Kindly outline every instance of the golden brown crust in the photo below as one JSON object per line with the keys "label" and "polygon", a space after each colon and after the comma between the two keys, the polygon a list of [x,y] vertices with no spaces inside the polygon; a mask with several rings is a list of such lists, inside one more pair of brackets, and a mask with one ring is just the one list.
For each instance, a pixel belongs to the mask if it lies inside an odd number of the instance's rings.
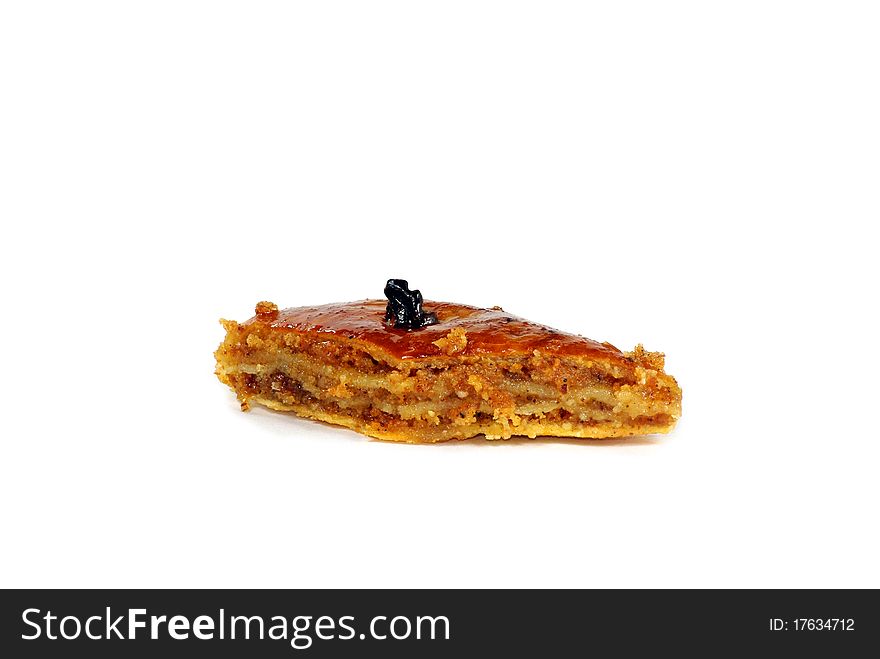
{"label": "golden brown crust", "polygon": [[287,309],[278,312],[274,316],[259,314],[247,322],[269,322],[271,328],[284,331],[307,333],[314,332],[369,344],[390,359],[406,360],[441,357],[445,351],[434,343],[457,328],[467,332],[468,342],[459,355],[490,355],[505,356],[530,353],[536,350],[562,355],[596,356],[611,359],[623,359],[623,353],[613,346],[559,331],[549,327],[528,321],[498,309],[483,309],[459,304],[425,301],[424,309],[437,315],[439,323],[416,330],[395,329],[384,322],[385,300],[365,300],[364,301]]}
{"label": "golden brown crust", "polygon": [[428,442],[486,434],[489,438],[546,435],[599,438],[669,431],[680,413],[681,392],[674,379],[663,372],[663,354],[647,352],[640,346],[626,354],[617,348],[521,319],[497,308],[481,309],[460,304],[425,302],[425,310],[437,313],[438,324],[415,330],[397,330],[384,323],[384,301],[365,301],[281,310],[269,302],[258,303],[255,316],[242,324],[223,320],[228,335],[216,353],[218,377],[236,391],[245,410],[249,401],[302,416],[343,425],[377,438],[416,442]]}

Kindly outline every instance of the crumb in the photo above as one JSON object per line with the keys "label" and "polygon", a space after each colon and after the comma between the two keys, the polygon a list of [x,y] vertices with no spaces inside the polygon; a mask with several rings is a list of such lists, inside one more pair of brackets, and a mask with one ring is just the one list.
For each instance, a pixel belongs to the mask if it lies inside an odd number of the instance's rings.
{"label": "crumb", "polygon": [[443,338],[436,340],[438,341],[431,342],[447,355],[453,355],[462,352],[466,348],[467,344],[466,330],[462,328],[454,328]]}
{"label": "crumb", "polygon": [[272,302],[266,301],[259,301],[255,307],[255,312],[258,317],[276,316],[278,312],[278,306]]}
{"label": "crumb", "polygon": [[665,366],[665,355],[661,352],[650,352],[645,350],[643,344],[639,344],[630,352],[625,353],[625,356],[633,361],[646,367],[658,371],[662,371]]}

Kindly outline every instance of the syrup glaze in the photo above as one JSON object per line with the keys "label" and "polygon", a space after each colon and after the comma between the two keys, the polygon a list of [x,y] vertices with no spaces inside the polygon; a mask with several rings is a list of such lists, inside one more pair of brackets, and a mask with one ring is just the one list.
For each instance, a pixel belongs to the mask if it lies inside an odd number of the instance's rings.
{"label": "syrup glaze", "polygon": [[337,339],[362,341],[374,345],[393,357],[400,359],[417,359],[443,356],[443,351],[433,343],[445,337],[452,329],[460,328],[466,331],[467,345],[458,355],[489,355],[508,356],[528,354],[537,350],[546,355],[595,357],[606,360],[627,361],[622,352],[608,343],[600,343],[580,336],[562,332],[515,316],[498,308],[486,309],[452,303],[424,301],[425,312],[437,314],[437,323],[412,331],[390,327],[385,322],[386,300],[364,300],[355,302],[293,308],[278,311],[266,307],[247,323],[266,323],[274,330],[332,335]]}

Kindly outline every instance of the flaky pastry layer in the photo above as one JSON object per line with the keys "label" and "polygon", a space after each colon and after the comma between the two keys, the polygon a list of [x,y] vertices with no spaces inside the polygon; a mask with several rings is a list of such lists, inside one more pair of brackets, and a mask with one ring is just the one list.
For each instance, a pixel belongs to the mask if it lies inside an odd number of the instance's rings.
{"label": "flaky pastry layer", "polygon": [[251,403],[350,428],[379,439],[410,442],[433,442],[484,435],[490,439],[547,436],[601,438],[668,432],[681,414],[681,391],[673,378],[663,372],[663,356],[638,347],[630,353],[522,320],[500,311],[431,302],[441,322],[425,331],[399,332],[381,324],[378,300],[278,312],[273,306],[258,306],[258,316],[244,323],[222,321],[228,334],[216,353],[218,377],[235,391],[245,410]]}

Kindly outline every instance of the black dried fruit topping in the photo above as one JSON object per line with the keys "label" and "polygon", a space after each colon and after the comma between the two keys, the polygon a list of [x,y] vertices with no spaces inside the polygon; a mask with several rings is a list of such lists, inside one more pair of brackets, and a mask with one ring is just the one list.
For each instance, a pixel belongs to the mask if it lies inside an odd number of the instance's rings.
{"label": "black dried fruit topping", "polygon": [[423,298],[419,290],[409,291],[407,280],[397,279],[389,279],[383,292],[388,299],[385,316],[385,322],[395,328],[412,330],[438,323],[436,314],[422,311]]}

